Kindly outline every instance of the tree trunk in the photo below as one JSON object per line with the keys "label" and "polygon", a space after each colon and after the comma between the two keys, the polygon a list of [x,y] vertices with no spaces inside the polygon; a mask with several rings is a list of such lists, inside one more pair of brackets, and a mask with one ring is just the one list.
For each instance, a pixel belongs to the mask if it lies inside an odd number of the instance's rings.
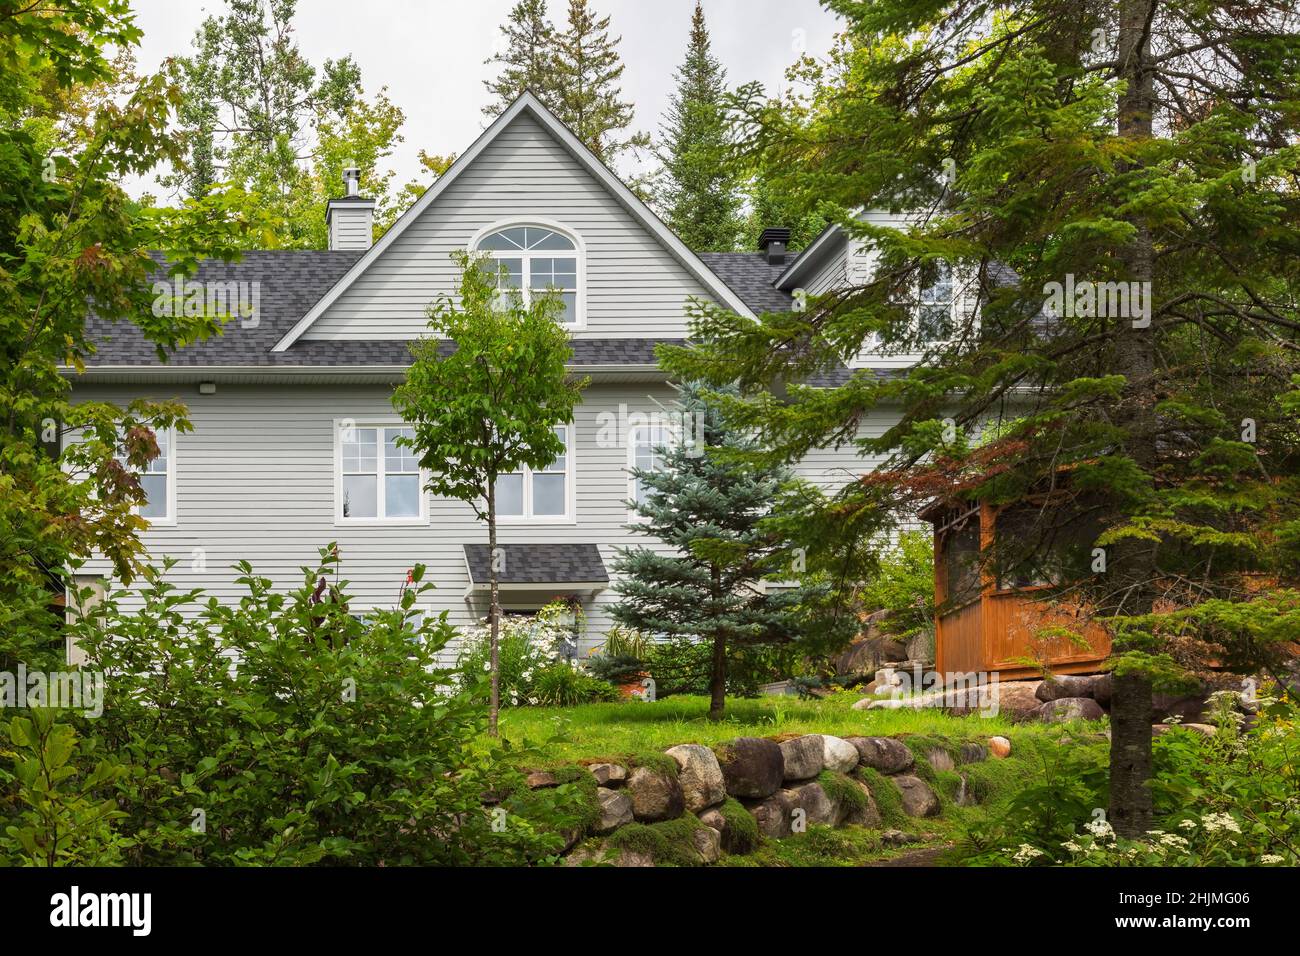
{"label": "tree trunk", "polygon": [[1152,826],[1153,815],[1152,798],[1149,784],[1152,774],[1152,748],[1151,715],[1152,687],[1150,679],[1141,673],[1115,677],[1110,715],[1111,742],[1110,753],[1110,822],[1117,834],[1130,838],[1143,836]]}
{"label": "tree trunk", "polygon": [[499,651],[499,622],[500,618],[497,555],[497,533],[495,503],[495,481],[491,479],[488,483],[487,501],[489,537],[489,569],[490,591],[489,625],[490,633],[490,699],[488,729],[489,736],[497,738],[500,696]]}
{"label": "tree trunk", "polygon": [[[726,638],[725,633],[719,632],[714,634],[710,686],[710,701],[709,720],[718,722],[723,718],[725,706],[726,669]],[[721,570],[715,566],[712,570],[712,595],[715,608],[720,607],[721,593]]]}
{"label": "tree trunk", "polygon": [[[1150,829],[1153,813],[1150,779],[1152,770],[1151,739],[1152,683],[1145,675],[1133,674],[1115,678],[1111,715],[1112,744],[1110,758],[1110,822],[1120,836],[1138,837]],[[1157,464],[1154,381],[1156,328],[1135,326],[1131,315],[1115,319],[1117,371],[1127,379],[1120,418],[1126,430],[1126,451],[1144,472],[1152,475]],[[1118,136],[1141,142],[1153,134],[1153,69],[1150,40],[1150,23],[1157,0],[1119,0],[1118,75],[1127,85],[1118,102]],[[1114,591],[1124,594],[1124,604],[1116,609],[1123,614],[1150,613],[1156,568],[1154,547],[1148,542],[1131,541],[1119,546],[1110,570],[1120,576]],[[1155,261],[1153,242],[1149,226],[1138,216],[1130,218],[1136,233],[1121,253],[1130,282],[1145,283],[1147,302],[1151,307]],[[1129,168],[1126,163],[1119,168],[1121,174]]]}
{"label": "tree trunk", "polygon": [[710,702],[709,719],[713,721],[719,721],[724,717],[725,701],[726,673],[726,638],[721,634],[714,636],[710,688]]}

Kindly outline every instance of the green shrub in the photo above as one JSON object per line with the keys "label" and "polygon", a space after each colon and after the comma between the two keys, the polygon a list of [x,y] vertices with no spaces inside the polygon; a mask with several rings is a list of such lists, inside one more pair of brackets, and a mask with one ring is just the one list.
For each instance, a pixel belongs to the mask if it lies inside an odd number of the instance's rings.
{"label": "green shrub", "polygon": [[606,633],[606,639],[599,649],[602,656],[614,658],[631,658],[641,661],[646,659],[654,645],[654,641],[639,631],[616,623],[610,626]]}
{"label": "green shrub", "polygon": [[868,581],[861,591],[863,606],[870,611],[889,610],[889,614],[879,625],[882,631],[899,641],[906,642],[932,628],[934,617],[934,586],[933,537],[929,532],[909,531],[899,535],[897,546],[882,556],[876,575]]}
{"label": "green shrub", "polygon": [[12,809],[0,840],[0,865],[71,866],[99,866],[120,865],[126,841],[111,825],[124,815],[111,795],[112,785],[124,772],[122,765],[110,757],[96,758],[94,740],[79,740],[72,725],[58,722],[58,711],[32,708],[26,716],[15,716],[8,722],[6,735],[13,745],[13,772],[0,769],[0,789],[7,791]]}
{"label": "green shrub", "polygon": [[[318,591],[316,582],[335,578],[338,558],[328,549],[297,591],[281,595],[243,563],[239,567],[245,595],[237,604],[202,603],[199,592],[179,592],[156,570],[144,575],[140,610],[126,613],[111,594],[99,615],[74,625],[73,634],[109,680],[102,717],[60,716],[88,745],[69,758],[69,770],[89,784],[102,752],[122,766],[111,781],[101,777],[85,796],[90,802],[113,799],[122,815],[110,821],[125,863],[140,865],[513,864],[551,860],[564,846],[563,826],[590,813],[582,788],[571,784],[523,796],[522,775],[478,745],[485,713],[473,695],[457,691],[459,674],[436,663],[455,630],[440,616],[416,622],[422,567],[396,609],[356,617],[349,613],[345,584]],[[108,839],[101,832],[68,849],[68,859],[89,860]],[[0,854],[20,856],[23,837],[0,834]],[[21,794],[9,774],[0,801],[10,806]],[[519,794],[499,807],[484,807],[486,793]]]}
{"label": "green shrub", "polygon": [[554,663],[543,668],[532,677],[529,693],[529,702],[544,706],[573,706],[586,703],[619,701],[620,696],[616,688],[608,682],[586,673],[567,663]]}
{"label": "green shrub", "polygon": [[624,683],[636,679],[647,670],[645,662],[641,658],[627,654],[614,656],[601,654],[589,658],[585,665],[592,676],[616,684]]}

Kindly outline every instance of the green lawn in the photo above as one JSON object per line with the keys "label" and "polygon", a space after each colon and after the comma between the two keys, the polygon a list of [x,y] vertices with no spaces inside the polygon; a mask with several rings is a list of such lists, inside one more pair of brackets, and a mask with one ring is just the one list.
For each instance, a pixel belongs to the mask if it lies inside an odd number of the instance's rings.
{"label": "green lawn", "polygon": [[[680,743],[720,744],[738,737],[826,733],[842,736],[911,736],[910,744],[917,759],[914,773],[927,780],[941,800],[942,816],[921,820],[906,817],[888,789],[870,782],[883,818],[880,829],[812,827],[806,834],[765,841],[754,854],[723,857],[722,865],[750,867],[864,866],[925,851],[943,854],[926,860],[932,865],[948,865],[950,852],[969,827],[997,816],[1011,795],[1041,777],[1045,760],[1060,746],[1058,734],[1066,728],[1038,723],[1014,724],[1004,717],[953,717],[936,709],[853,711],[858,695],[849,691],[823,700],[801,700],[791,697],[727,700],[727,718],[718,724],[707,720],[708,700],[702,697],[673,697],[652,703],[597,704],[566,708],[526,707],[503,709],[500,724],[502,743],[482,738],[483,747],[509,746],[514,752],[516,765],[528,769],[557,769],[599,759],[642,766],[666,760],[661,751]],[[955,755],[956,744],[982,740],[999,734],[1012,739],[1012,757],[936,771],[927,758],[933,747]],[[882,846],[881,832],[894,827],[917,835],[917,841],[902,847]],[[956,796],[968,784],[979,805],[958,806]],[[1078,723],[1071,730],[1089,732],[1101,729]]]}
{"label": "green lawn", "polygon": [[1027,733],[1039,733],[1041,725],[1014,725],[1003,718],[953,717],[934,709],[855,711],[850,708],[859,695],[847,692],[825,700],[800,700],[789,696],[727,700],[725,720],[715,723],[707,720],[708,700],[703,697],[676,696],[651,703],[593,704],[567,708],[535,707],[508,708],[501,711],[501,737],[512,745],[536,748],[530,755],[537,767],[571,763],[577,760],[659,752],[683,743],[719,744],[742,736],[772,736],[782,734],[824,733],[841,736],[888,736],[908,734],[943,736],[956,741],[982,739],[998,733],[1014,739]]}

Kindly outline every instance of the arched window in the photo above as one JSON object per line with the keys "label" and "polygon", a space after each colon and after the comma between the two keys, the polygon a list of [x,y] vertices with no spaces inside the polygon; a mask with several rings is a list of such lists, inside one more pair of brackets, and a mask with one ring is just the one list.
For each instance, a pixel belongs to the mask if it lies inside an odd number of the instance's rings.
{"label": "arched window", "polygon": [[538,225],[513,225],[487,233],[476,245],[476,252],[487,254],[495,261],[498,289],[519,289],[526,304],[534,295],[549,291],[557,293],[564,307],[559,319],[564,324],[577,327],[583,324],[582,269],[581,250],[575,239],[555,229]]}

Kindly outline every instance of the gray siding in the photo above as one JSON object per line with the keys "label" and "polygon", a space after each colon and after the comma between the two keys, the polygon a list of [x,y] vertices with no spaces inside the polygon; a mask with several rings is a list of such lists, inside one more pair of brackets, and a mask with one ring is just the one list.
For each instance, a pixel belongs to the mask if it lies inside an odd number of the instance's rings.
{"label": "gray siding", "polygon": [[[356,609],[394,605],[408,567],[422,562],[437,590],[424,607],[435,612],[446,610],[454,624],[469,624],[479,612],[464,600],[469,581],[461,545],[486,542],[486,527],[465,503],[430,496],[428,523],[416,525],[350,526],[335,523],[334,422],[339,418],[382,421],[394,417],[386,387],[264,387],[223,385],[211,397],[173,390],[105,387],[77,389],[77,399],[125,402],[136,396],[185,400],[194,431],[176,437],[177,519],[175,525],[151,529],[142,536],[153,559],[176,558],[171,580],[183,587],[201,587],[222,601],[235,601],[242,593],[231,565],[246,558],[281,591],[302,585],[301,566],[314,564],[320,548],[337,541]],[[652,413],[675,394],[666,386],[591,387],[575,418],[576,517],[568,524],[501,524],[501,542],[581,542],[598,544],[607,567],[613,567],[615,546],[646,543],[647,539],[627,533],[627,444],[598,440],[599,427],[625,403],[632,412]],[[609,589],[597,596],[589,611],[589,646],[609,625],[605,608],[616,596]],[[86,572],[108,575],[108,563],[99,559]],[[199,548],[207,570],[192,569]],[[530,597],[544,600],[554,595],[553,589]]]}
{"label": "gray siding", "polygon": [[[124,403],[135,397],[178,398],[187,404],[194,431],[176,437],[176,524],[150,529],[142,537],[154,561],[178,560],[169,578],[181,588],[199,587],[225,603],[243,595],[232,564],[246,558],[282,592],[302,585],[302,567],[314,565],[320,548],[337,541],[356,610],[394,605],[409,566],[422,562],[437,589],[422,606],[430,612],[447,611],[453,624],[467,625],[483,613],[482,603],[464,600],[469,581],[461,545],[486,542],[486,527],[465,503],[429,496],[427,523],[354,527],[335,522],[335,419],[352,418],[359,424],[394,419],[388,387],[239,386],[222,384],[215,395],[199,396],[193,388],[78,387],[75,398]],[[597,544],[613,581],[589,603],[585,651],[599,642],[610,622],[608,606],[616,600],[615,548],[650,545],[650,539],[629,531],[626,430],[608,427],[621,412],[650,414],[671,403],[675,394],[667,385],[592,385],[575,417],[575,515],[572,523],[501,524],[499,533],[502,543],[576,542]],[[797,472],[832,491],[858,471],[854,448],[818,452],[798,467]],[[865,422],[862,432],[880,434],[889,424],[884,418]],[[554,597],[554,588],[517,598],[525,604]],[[109,575],[108,563],[99,559],[86,568],[87,573]],[[193,560],[200,553],[207,567],[196,571]]]}
{"label": "gray siding", "polygon": [[308,339],[391,339],[416,337],[426,332],[428,304],[456,289],[457,273],[449,254],[467,249],[474,236],[490,224],[535,218],[558,222],[580,237],[586,247],[587,328],[574,333],[578,337],[683,337],[686,333],[684,306],[688,297],[708,295],[702,285],[629,212],[534,119],[524,113],[499,135],[314,323],[303,335]]}

